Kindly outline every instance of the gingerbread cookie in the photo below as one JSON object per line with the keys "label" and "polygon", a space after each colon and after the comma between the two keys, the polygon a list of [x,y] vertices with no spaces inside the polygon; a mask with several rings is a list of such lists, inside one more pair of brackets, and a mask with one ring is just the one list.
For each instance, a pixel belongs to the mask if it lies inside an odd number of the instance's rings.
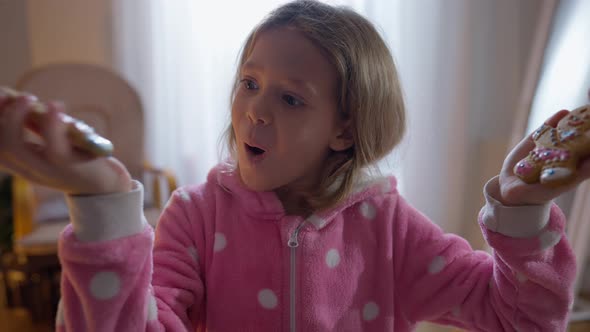
{"label": "gingerbread cookie", "polygon": [[[74,146],[94,156],[111,156],[113,151],[113,146],[111,142],[97,134],[94,129],[83,122],[66,115],[63,115],[62,121],[64,121],[67,125],[67,135],[73,146]],[[33,127],[39,127],[42,115],[47,112],[47,107],[43,104],[39,102],[35,102],[32,106],[32,110],[29,121]],[[0,96],[6,96],[9,98],[14,99],[24,94],[6,87],[0,87]]]}
{"label": "gingerbread cookie", "polygon": [[545,124],[535,131],[532,136],[536,146],[527,157],[517,163],[513,172],[526,183],[534,183],[538,182],[551,186],[557,186],[565,184],[574,179],[578,163],[581,158],[590,155],[590,104],[573,110],[569,115],[560,120],[555,128]]}

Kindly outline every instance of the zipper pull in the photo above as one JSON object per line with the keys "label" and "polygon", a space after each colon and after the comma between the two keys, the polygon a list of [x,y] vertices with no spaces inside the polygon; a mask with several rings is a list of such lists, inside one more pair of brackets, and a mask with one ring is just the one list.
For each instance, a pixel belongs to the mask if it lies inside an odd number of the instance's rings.
{"label": "zipper pull", "polygon": [[300,223],[295,230],[291,235],[288,242],[288,247],[293,248],[294,248],[298,247],[299,243],[298,242],[298,236],[300,229],[304,226],[305,222],[306,221],[304,221]]}
{"label": "zipper pull", "polygon": [[291,248],[295,248],[299,246],[296,233],[295,233],[293,234],[292,234],[288,242],[288,246]]}

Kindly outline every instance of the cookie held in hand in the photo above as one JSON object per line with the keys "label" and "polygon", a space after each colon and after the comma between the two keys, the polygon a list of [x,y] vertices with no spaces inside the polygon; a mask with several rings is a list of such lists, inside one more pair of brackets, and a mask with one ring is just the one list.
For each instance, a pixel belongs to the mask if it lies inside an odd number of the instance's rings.
{"label": "cookie held in hand", "polygon": [[566,184],[575,178],[576,171],[579,160],[590,155],[590,105],[585,105],[574,110],[560,121],[555,128],[545,124],[535,131],[532,137],[536,145],[529,155],[515,165],[514,173],[526,183],[534,183],[538,182],[553,187]]}
{"label": "cookie held in hand", "polygon": [[[113,151],[113,145],[110,141],[96,133],[93,128],[81,121],[64,114],[62,114],[62,121],[66,123],[67,127],[67,134],[69,139],[73,146],[96,157],[107,157],[112,155]],[[41,121],[44,121],[42,117],[48,112],[47,106],[40,102],[34,102],[32,106],[32,111],[29,117],[29,123],[34,127],[39,128]],[[15,99],[25,94],[9,88],[0,86],[0,96],[11,99]]]}

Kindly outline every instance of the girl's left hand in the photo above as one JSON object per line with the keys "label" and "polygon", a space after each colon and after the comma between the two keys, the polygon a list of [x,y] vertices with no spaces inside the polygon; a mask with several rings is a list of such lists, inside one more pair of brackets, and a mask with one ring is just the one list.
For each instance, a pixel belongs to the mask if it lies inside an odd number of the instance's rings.
{"label": "girl's left hand", "polygon": [[[500,194],[499,201],[506,206],[545,204],[564,193],[574,188],[582,182],[590,178],[590,157],[586,157],[579,163],[575,179],[569,184],[553,188],[538,183],[532,184],[527,184],[514,174],[513,170],[515,165],[529,154],[535,147],[532,135],[528,135],[511,151],[505,160],[499,177],[500,189]],[[562,110],[553,115],[546,123],[554,128],[560,120],[570,113],[566,110]]]}

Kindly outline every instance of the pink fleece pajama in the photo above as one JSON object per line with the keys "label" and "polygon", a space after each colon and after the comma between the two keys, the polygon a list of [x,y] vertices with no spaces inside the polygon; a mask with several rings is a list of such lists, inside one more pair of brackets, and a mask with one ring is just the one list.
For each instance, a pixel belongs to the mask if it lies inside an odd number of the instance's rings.
{"label": "pink fleece pajama", "polygon": [[57,331],[340,331],[411,331],[419,321],[431,321],[477,331],[565,331],[575,272],[575,259],[564,233],[565,218],[556,205],[507,207],[498,203],[498,181],[495,177],[483,188],[487,202],[478,217],[484,237],[493,249],[493,254],[473,250],[465,240],[453,234],[447,234],[403,199],[397,191],[394,177],[359,183],[354,193],[342,204],[308,218],[286,215],[274,192],[253,192],[243,187],[236,173],[224,166],[212,169],[204,185],[183,187],[174,193],[161,217],[155,233],[142,216],[142,187],[138,181],[131,192],[104,196],[68,197],[72,222],[63,232],[59,244],[59,254],[63,267],[61,300],[56,321]]}

